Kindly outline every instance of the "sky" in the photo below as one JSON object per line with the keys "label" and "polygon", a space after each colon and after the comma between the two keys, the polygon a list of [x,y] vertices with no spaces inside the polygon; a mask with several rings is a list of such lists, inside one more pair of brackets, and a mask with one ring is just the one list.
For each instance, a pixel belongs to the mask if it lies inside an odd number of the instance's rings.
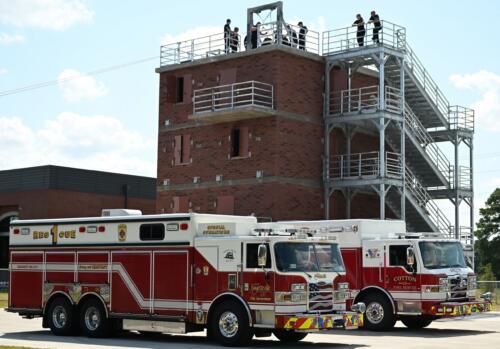
{"label": "sky", "polygon": [[[158,106],[158,76],[154,70],[159,64],[160,44],[221,32],[226,18],[231,18],[233,26],[245,28],[246,8],[262,4],[266,1],[247,1],[83,0],[0,0],[0,170],[50,164],[151,176],[156,176],[156,153]],[[472,107],[476,112],[476,130],[474,142],[474,173],[476,213],[493,190],[500,185],[500,47],[494,14],[500,13],[500,2],[483,0],[469,1],[430,0],[410,1],[354,1],[284,0],[284,19],[291,22],[302,20],[311,30],[322,31],[350,26],[357,12],[369,17],[370,10],[376,9],[381,18],[406,27],[407,40],[451,103]],[[46,87],[23,91],[23,87],[46,83]],[[466,165],[468,150],[462,146],[460,156]],[[443,203],[443,209],[451,214],[451,206]],[[465,218],[467,213],[463,204],[461,216]],[[99,74],[85,75],[96,70]],[[6,93],[18,89],[17,93]]]}

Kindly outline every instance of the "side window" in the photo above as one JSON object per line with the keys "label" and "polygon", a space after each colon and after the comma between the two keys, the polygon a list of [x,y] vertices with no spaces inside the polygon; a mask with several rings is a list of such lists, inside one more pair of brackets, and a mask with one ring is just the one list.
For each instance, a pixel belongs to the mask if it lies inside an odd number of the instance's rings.
{"label": "side window", "polygon": [[239,157],[244,158],[249,156],[249,132],[248,127],[242,127],[238,128],[234,128],[231,133],[231,158],[237,158]]}
{"label": "side window", "polygon": [[140,227],[140,240],[145,241],[154,241],[163,240],[165,236],[165,228],[164,224],[158,223],[156,224],[142,224]]}
{"label": "side window", "polygon": [[[258,253],[258,247],[261,243],[252,243],[246,245],[246,268],[259,268],[257,259]],[[266,264],[265,268],[270,268],[271,266],[271,251],[269,245],[270,244],[266,244],[268,251],[267,257]]]}
{"label": "side window", "polygon": [[182,103],[184,100],[184,77],[177,77],[176,80],[176,95],[175,102],[178,103]]}
{"label": "side window", "polygon": [[391,245],[389,248],[389,265],[392,266],[400,266],[404,267],[408,269],[406,256],[407,258],[407,248],[411,246],[409,245]]}

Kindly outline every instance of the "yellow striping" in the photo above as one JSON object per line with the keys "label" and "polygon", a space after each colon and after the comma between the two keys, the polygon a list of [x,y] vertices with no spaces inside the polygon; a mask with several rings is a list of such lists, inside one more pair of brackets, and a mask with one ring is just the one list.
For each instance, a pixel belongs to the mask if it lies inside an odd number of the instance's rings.
{"label": "yellow striping", "polygon": [[307,319],[299,328],[300,329],[304,329],[302,330],[308,329],[312,328],[311,327],[312,322],[313,324],[313,319],[311,318]]}

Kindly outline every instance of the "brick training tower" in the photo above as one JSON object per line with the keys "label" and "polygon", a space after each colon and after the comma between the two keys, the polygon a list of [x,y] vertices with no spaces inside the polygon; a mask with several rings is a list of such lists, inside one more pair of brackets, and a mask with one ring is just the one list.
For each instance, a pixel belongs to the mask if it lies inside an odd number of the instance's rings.
{"label": "brick training tower", "polygon": [[[470,245],[473,219],[472,148],[474,113],[470,109],[451,105],[407,43],[405,28],[383,20],[376,40],[371,23],[360,41],[356,26],[319,33],[285,22],[281,1],[248,9],[247,35],[245,41],[237,34],[219,34],[166,45],[161,47],[160,79],[157,210],[161,212],[183,212],[191,210],[199,212],[255,215],[265,220],[343,218],[405,218],[409,230],[443,232],[462,238]],[[455,207],[455,222],[451,223],[434,200],[449,199]],[[462,201],[470,207],[470,223],[465,229],[459,222],[459,208]],[[470,164],[466,167],[458,165],[458,151],[461,144],[468,146]],[[450,142],[454,147],[454,162],[449,161],[438,142]]]}

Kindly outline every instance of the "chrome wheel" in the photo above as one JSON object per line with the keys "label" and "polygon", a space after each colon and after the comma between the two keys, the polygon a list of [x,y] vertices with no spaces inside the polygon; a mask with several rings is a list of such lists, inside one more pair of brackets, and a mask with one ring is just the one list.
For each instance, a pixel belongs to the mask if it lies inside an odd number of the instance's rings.
{"label": "chrome wheel", "polygon": [[100,312],[96,307],[92,306],[88,308],[87,308],[85,312],[84,318],[86,326],[89,330],[94,331],[100,327],[101,323],[101,316]]}
{"label": "chrome wheel", "polygon": [[366,311],[366,317],[370,322],[374,324],[378,324],[383,320],[384,316],[384,310],[382,305],[376,302],[372,302],[367,306]]}
{"label": "chrome wheel", "polygon": [[223,336],[227,338],[231,338],[235,336],[237,334],[239,327],[238,319],[236,315],[232,312],[230,311],[226,311],[220,316],[219,321],[219,328],[220,332]]}
{"label": "chrome wheel", "polygon": [[61,305],[58,305],[53,309],[52,314],[52,321],[55,327],[60,329],[65,327],[68,319],[68,315],[65,308]]}

